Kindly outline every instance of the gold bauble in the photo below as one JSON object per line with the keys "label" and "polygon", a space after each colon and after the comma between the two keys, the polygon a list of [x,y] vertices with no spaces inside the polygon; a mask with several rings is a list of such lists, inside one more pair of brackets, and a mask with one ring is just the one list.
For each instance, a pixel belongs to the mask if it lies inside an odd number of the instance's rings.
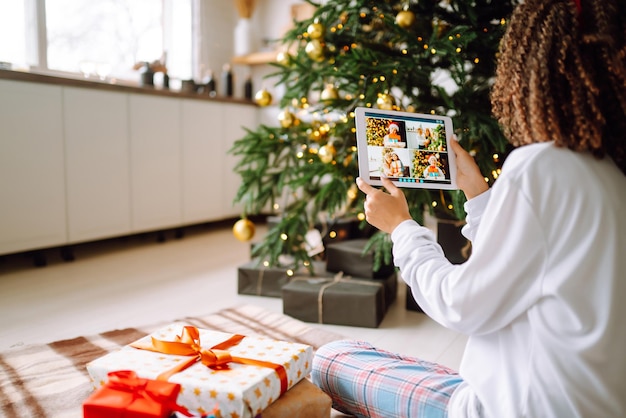
{"label": "gold bauble", "polygon": [[336,88],[333,84],[327,84],[323,91],[321,92],[320,99],[323,101],[328,101],[335,100],[339,98],[338,92]]}
{"label": "gold bauble", "polygon": [[233,235],[240,241],[244,242],[249,241],[254,237],[255,231],[255,224],[246,218],[242,218],[234,224],[233,229]]}
{"label": "gold bauble", "polygon": [[393,110],[393,109],[395,105],[395,98],[391,95],[387,93],[383,93],[385,94],[379,94],[379,95],[377,99],[377,106],[379,109],[388,110]]}
{"label": "gold bauble", "polygon": [[295,121],[296,121],[296,117],[293,113],[288,110],[282,110],[278,115],[278,120],[283,128],[288,128],[294,125]]}
{"label": "gold bauble", "polygon": [[396,16],[396,23],[401,27],[405,29],[409,28],[414,24],[416,20],[416,16],[415,15],[412,11],[406,10],[401,10]]}
{"label": "gold bauble", "polygon": [[331,144],[327,144],[319,148],[318,155],[320,159],[322,162],[327,164],[332,162],[333,161],[336,154],[336,150],[334,146]]}
{"label": "gold bauble", "polygon": [[307,33],[308,33],[310,39],[322,39],[325,33],[325,29],[324,25],[323,25],[317,21],[314,21],[316,22],[310,24],[307,29]]}
{"label": "gold bauble", "polygon": [[307,43],[305,48],[305,52],[312,60],[317,61],[322,61],[324,58],[324,46],[318,39],[314,39]]}
{"label": "gold bauble", "polygon": [[271,104],[273,99],[271,93],[264,88],[260,90],[255,94],[255,101],[258,105],[263,107],[267,106]]}
{"label": "gold bauble", "polygon": [[288,66],[290,64],[291,60],[291,55],[286,51],[280,51],[279,53],[278,51],[276,58],[276,62],[284,66]]}

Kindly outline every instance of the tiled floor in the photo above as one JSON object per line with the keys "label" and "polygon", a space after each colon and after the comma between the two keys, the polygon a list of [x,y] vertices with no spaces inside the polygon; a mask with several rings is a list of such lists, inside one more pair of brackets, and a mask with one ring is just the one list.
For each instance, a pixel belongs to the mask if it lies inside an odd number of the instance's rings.
{"label": "tiled floor", "polygon": [[[173,233],[166,233],[166,242],[157,242],[155,233],[75,246],[75,262],[64,262],[56,250],[46,250],[48,266],[34,268],[31,258],[23,254],[0,257],[0,349],[32,343],[42,343],[119,328],[144,325],[189,316],[205,314],[237,304],[254,304],[282,313],[282,299],[237,295],[237,267],[249,260],[249,243],[238,242],[232,235],[230,221],[219,225],[205,225],[186,228],[183,239],[176,239]],[[398,298],[387,314],[381,326],[376,329],[326,325],[317,325],[349,337],[367,340],[382,348],[416,356],[457,368],[467,338],[440,326],[423,314],[404,310],[405,285],[401,284]],[[256,232],[258,238],[266,231],[261,224]]]}

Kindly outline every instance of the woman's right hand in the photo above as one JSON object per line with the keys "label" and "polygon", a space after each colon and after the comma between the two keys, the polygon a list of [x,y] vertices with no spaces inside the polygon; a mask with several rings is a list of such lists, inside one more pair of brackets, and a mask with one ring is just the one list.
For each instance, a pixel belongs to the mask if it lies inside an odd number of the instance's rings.
{"label": "woman's right hand", "polygon": [[458,141],[455,135],[450,142],[452,151],[454,152],[456,157],[457,177],[457,184],[464,193],[468,200],[473,198],[481,194],[489,189],[484,177],[481,173],[479,168],[474,159],[458,142]]}

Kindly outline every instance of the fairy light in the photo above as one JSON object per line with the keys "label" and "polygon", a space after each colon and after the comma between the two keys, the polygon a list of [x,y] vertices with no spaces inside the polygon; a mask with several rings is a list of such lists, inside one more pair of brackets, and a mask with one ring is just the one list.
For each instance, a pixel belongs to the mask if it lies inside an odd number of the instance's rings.
{"label": "fairy light", "polygon": [[294,271],[292,269],[288,269],[286,272],[287,276],[291,276],[290,277],[294,275]]}
{"label": "fairy light", "polygon": [[264,267],[269,267],[270,264],[269,261],[265,260],[263,263]]}
{"label": "fairy light", "polygon": [[288,238],[287,234],[283,233],[280,236],[281,240],[286,241]]}
{"label": "fairy light", "polygon": [[437,206],[437,202],[436,201],[432,201],[431,205],[433,206],[431,207],[436,207]]}
{"label": "fairy light", "polygon": [[273,208],[274,210],[278,210],[280,209],[280,205],[278,203],[274,203]]}
{"label": "fairy light", "polygon": [[360,222],[361,221],[365,220],[365,214],[361,212],[357,214],[357,218]]}
{"label": "fairy light", "polygon": [[449,204],[448,207],[449,210],[451,210],[455,207],[451,204]]}
{"label": "fairy light", "polygon": [[329,236],[332,240],[333,239],[337,237],[337,232],[333,230],[329,232]]}

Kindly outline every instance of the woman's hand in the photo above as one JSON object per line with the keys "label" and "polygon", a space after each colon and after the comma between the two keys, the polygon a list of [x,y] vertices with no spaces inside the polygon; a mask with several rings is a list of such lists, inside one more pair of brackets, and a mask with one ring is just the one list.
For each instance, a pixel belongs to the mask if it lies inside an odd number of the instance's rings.
{"label": "woman's hand", "polygon": [[456,157],[457,177],[457,184],[464,193],[468,200],[481,194],[489,189],[489,187],[479,169],[473,157],[464,149],[460,146],[455,136],[452,141],[450,141],[452,151],[454,152]]}
{"label": "woman's hand", "polygon": [[412,219],[410,215],[406,198],[403,192],[398,188],[387,178],[382,178],[383,185],[389,193],[386,193],[379,189],[377,189],[366,183],[360,178],[356,178],[356,183],[360,190],[366,194],[366,198],[364,206],[365,214],[367,222],[384,232],[391,233],[399,224],[405,220]]}

